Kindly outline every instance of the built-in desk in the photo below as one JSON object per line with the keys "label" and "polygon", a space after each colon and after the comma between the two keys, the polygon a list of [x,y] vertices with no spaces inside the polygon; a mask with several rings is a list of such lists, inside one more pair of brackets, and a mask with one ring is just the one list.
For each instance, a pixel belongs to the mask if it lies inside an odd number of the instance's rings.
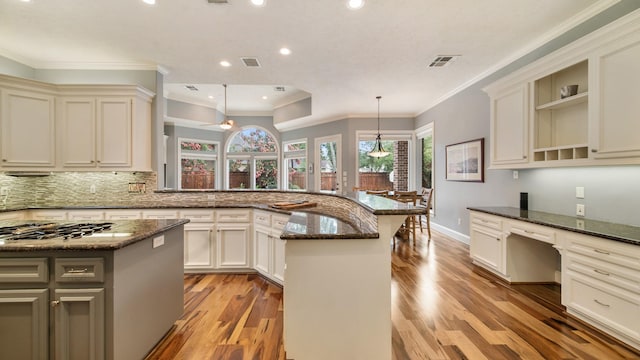
{"label": "built-in desk", "polygon": [[567,312],[640,350],[640,227],[533,211],[522,211],[516,208],[498,207],[472,207],[470,215],[470,255],[475,264],[510,282],[556,282],[562,285],[562,305],[566,306]]}

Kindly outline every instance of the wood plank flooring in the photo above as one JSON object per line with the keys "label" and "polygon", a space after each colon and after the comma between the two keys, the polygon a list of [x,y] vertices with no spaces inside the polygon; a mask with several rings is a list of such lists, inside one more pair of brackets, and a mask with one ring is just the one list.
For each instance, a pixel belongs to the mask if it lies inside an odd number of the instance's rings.
{"label": "wood plank flooring", "polygon": [[[434,232],[432,239],[428,244],[424,234],[414,249],[407,241],[396,240],[392,260],[392,329],[393,360],[434,359],[545,359],[584,359],[588,360],[617,359],[640,359],[640,354],[565,316],[554,307],[544,306],[545,301],[559,301],[557,289],[552,286],[512,288],[473,268],[468,255],[468,246]],[[207,275],[185,275],[185,314],[157,347],[148,355],[147,360],[191,359],[234,360],[284,360],[282,289],[254,274],[232,275],[211,274]]]}

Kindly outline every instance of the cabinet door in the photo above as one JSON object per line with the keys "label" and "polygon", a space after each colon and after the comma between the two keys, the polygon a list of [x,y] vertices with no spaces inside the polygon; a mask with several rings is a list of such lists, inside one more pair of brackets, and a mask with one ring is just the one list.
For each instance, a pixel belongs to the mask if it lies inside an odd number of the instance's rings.
{"label": "cabinet door", "polygon": [[54,311],[55,322],[55,358],[73,360],[103,360],[105,356],[105,339],[104,328],[105,322],[104,289],[55,289]]}
{"label": "cabinet door", "polygon": [[2,167],[55,167],[54,97],[41,94],[9,90],[2,90],[1,118],[1,135]]}
{"label": "cabinet door", "polygon": [[184,225],[184,266],[185,270],[202,269],[215,269],[215,238],[212,236],[214,224],[210,223],[190,223]]}
{"label": "cabinet door", "polygon": [[640,122],[638,116],[640,109],[637,86],[640,82],[640,35],[634,34],[632,38],[624,39],[612,44],[598,53],[594,60],[590,75],[596,84],[591,88],[597,92],[593,97],[590,122],[590,145],[594,158],[609,158],[640,157]]}
{"label": "cabinet door", "polygon": [[96,105],[95,98],[91,97],[80,97],[78,98],[62,98],[58,100],[59,113],[59,117],[58,121],[60,142],[59,147],[61,158],[61,163],[63,167],[96,167]]}
{"label": "cabinet door", "polygon": [[254,225],[254,268],[265,275],[269,276],[271,275],[270,256],[272,249],[272,243],[271,230],[258,225]]}
{"label": "cabinet door", "polygon": [[250,268],[250,247],[249,224],[217,224],[217,252],[218,268]]}
{"label": "cabinet door", "polygon": [[98,153],[97,162],[100,167],[131,167],[132,132],[132,127],[131,98],[97,98],[97,149]]}
{"label": "cabinet door", "polygon": [[22,290],[0,290],[0,359],[20,359],[43,360],[48,359],[48,289],[24,289]]}
{"label": "cabinet door", "polygon": [[273,239],[273,269],[272,273],[273,279],[281,284],[284,284],[286,263],[285,262],[285,252],[286,240],[282,240],[277,236],[273,236],[272,241]]}
{"label": "cabinet door", "polygon": [[472,226],[471,228],[470,251],[471,257],[475,260],[479,261],[481,265],[502,273],[504,273],[502,257],[503,259],[503,242],[500,232],[488,228],[477,226]]}
{"label": "cabinet door", "polygon": [[528,84],[520,85],[498,94],[491,99],[491,146],[490,150],[491,158],[491,165],[503,165],[524,163],[528,162],[527,156],[528,150],[528,120],[529,116],[528,95]]}

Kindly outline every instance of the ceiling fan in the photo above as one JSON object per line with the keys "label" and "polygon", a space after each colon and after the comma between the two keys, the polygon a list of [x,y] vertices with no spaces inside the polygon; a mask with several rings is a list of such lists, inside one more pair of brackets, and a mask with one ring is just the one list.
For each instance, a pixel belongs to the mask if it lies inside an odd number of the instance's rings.
{"label": "ceiling fan", "polygon": [[223,84],[224,90],[224,111],[223,115],[224,115],[223,119],[220,123],[216,124],[206,124],[201,126],[207,126],[216,125],[220,127],[222,129],[226,131],[231,130],[239,130],[239,128],[234,120],[230,119],[228,119],[226,114],[227,106],[227,84]]}

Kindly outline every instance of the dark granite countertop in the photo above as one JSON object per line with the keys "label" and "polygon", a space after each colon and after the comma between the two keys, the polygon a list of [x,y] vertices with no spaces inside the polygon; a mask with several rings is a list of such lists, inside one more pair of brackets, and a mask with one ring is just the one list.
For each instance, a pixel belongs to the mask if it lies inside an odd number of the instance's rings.
{"label": "dark granite countertop", "polygon": [[[168,220],[108,220],[113,224],[110,230],[107,230],[91,235],[73,239],[65,239],[58,238],[43,240],[0,240],[0,252],[15,252],[51,250],[60,251],[116,250],[137,242],[148,238],[189,222],[189,219],[172,219]],[[14,224],[24,223],[24,221],[4,221],[3,225],[10,226]],[[63,224],[73,223],[73,221],[43,221],[43,223],[65,223]]]}
{"label": "dark granite countertop", "polygon": [[280,238],[284,240],[292,240],[315,239],[321,240],[342,239],[365,239],[378,238],[380,234],[372,232],[365,232],[338,219],[327,215],[316,214],[296,211],[292,213],[290,218],[281,235]]}
{"label": "dark granite countertop", "polygon": [[528,222],[574,232],[595,236],[612,240],[624,242],[636,245],[640,245],[640,227],[581,218],[536,211],[528,211],[510,207],[470,207],[467,209],[471,210]]}

